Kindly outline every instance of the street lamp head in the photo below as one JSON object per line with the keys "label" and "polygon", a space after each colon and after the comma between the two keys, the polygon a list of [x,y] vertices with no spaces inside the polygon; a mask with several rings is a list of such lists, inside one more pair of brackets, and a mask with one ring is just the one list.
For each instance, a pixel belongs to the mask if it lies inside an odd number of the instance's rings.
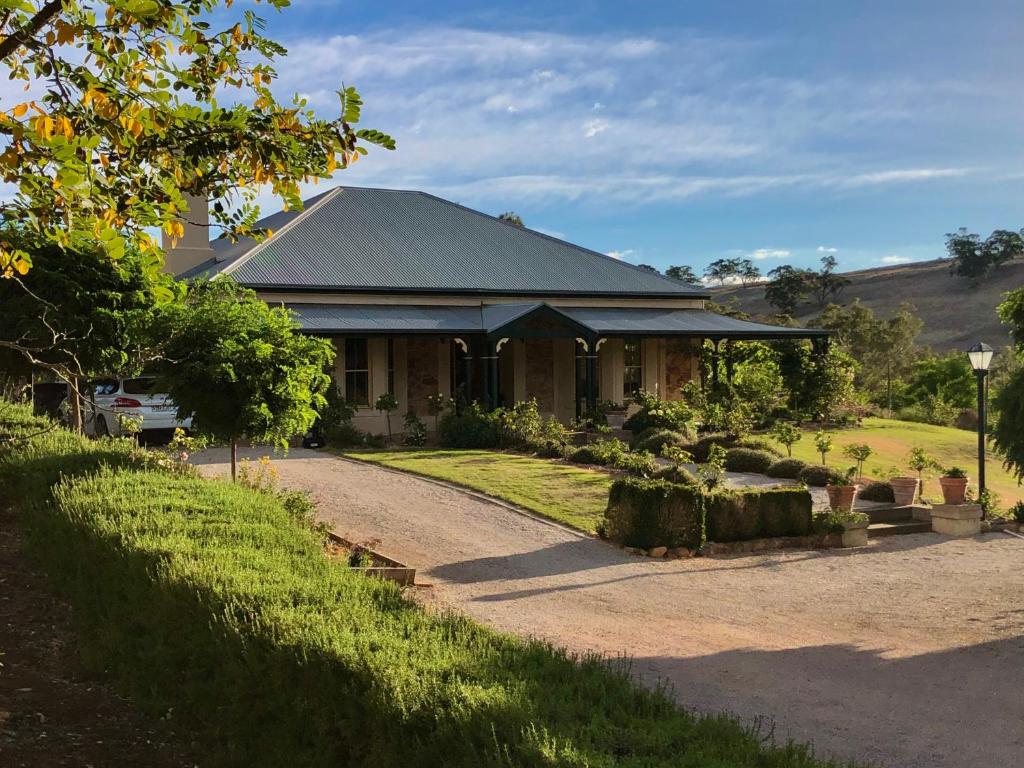
{"label": "street lamp head", "polygon": [[993,350],[989,345],[979,342],[968,349],[967,352],[972,368],[977,372],[988,371],[993,355]]}

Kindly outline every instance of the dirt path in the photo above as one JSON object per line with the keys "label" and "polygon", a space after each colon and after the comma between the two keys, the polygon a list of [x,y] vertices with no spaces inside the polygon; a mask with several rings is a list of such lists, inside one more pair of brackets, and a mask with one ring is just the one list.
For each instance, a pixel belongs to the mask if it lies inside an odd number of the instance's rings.
{"label": "dirt path", "polygon": [[0,765],[9,768],[45,768],[94,766],[98,768],[184,768],[199,764],[189,753],[185,740],[173,733],[173,721],[147,717],[105,684],[78,675],[71,607],[54,598],[42,574],[35,571],[22,551],[20,534],[13,513],[0,509]]}
{"label": "dirt path", "polygon": [[[731,711],[746,719],[767,716],[775,721],[775,737],[812,741],[818,750],[893,766],[938,768],[1024,765],[1024,542],[998,533],[961,541],[925,534],[885,539],[864,550],[798,551],[728,558],[657,561],[626,555],[609,545],[424,480],[311,451],[295,450],[275,463],[285,484],[309,490],[337,532],[353,540],[380,539],[379,550],[419,567],[422,580],[433,582],[439,599],[501,629],[544,637],[567,647],[633,656],[637,671],[647,679],[667,678],[685,705],[707,711]],[[199,458],[209,473],[224,473],[224,453],[210,452]]]}

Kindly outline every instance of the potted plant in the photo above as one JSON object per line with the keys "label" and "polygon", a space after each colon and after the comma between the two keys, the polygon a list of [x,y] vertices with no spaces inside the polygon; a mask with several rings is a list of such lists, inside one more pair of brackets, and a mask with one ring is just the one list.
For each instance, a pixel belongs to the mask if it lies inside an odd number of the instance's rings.
{"label": "potted plant", "polygon": [[835,517],[841,532],[841,542],[843,548],[859,547],[868,545],[868,534],[869,518],[866,513],[849,511],[838,513]]}
{"label": "potted plant", "polygon": [[952,467],[947,470],[939,480],[943,495],[945,505],[961,505],[966,503],[966,490],[968,483],[968,478],[966,472],[962,469],[958,467]]}
{"label": "potted plant", "polygon": [[853,480],[856,471],[856,467],[852,467],[844,473],[836,471],[832,472],[826,487],[831,509],[835,512],[852,510],[856,494],[857,487]]}
{"label": "potted plant", "polygon": [[919,481],[917,477],[895,476],[890,478],[889,483],[893,490],[894,502],[895,506],[909,506],[913,504],[916,498],[919,485]]}

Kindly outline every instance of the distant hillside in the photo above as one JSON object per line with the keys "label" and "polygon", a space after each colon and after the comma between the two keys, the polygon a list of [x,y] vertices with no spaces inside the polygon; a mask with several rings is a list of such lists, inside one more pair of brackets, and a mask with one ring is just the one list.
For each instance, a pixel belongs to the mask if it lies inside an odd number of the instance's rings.
{"label": "distant hillside", "polygon": [[[1008,330],[998,319],[994,310],[1005,292],[1024,286],[1024,259],[1006,265],[973,290],[964,279],[949,275],[949,261],[937,260],[910,264],[849,272],[843,275],[851,281],[840,296],[839,303],[848,303],[857,298],[874,310],[876,316],[889,317],[903,300],[911,302],[924,323],[924,328],[918,342],[939,351],[965,348],[976,341],[985,341],[997,349],[1010,343]],[[763,284],[746,288],[731,286],[711,289],[714,302],[726,303],[735,298],[740,309],[751,314],[774,314],[775,310],[764,300],[764,288]],[[822,311],[812,304],[800,307],[797,319],[804,325]]]}

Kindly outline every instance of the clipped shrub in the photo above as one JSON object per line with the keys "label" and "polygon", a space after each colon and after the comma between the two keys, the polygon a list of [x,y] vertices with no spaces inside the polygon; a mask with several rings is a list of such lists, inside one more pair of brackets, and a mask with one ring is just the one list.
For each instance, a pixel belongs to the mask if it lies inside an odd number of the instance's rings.
{"label": "clipped shrub", "polygon": [[652,427],[636,435],[631,442],[633,450],[640,451],[648,451],[656,455],[661,455],[665,446],[680,446],[688,444],[691,438],[683,432],[662,428]]}
{"label": "clipped shrub", "polygon": [[566,450],[565,446],[559,442],[549,441],[541,441],[533,444],[531,447],[533,451],[538,457],[552,459],[559,458],[564,458]]}
{"label": "clipped shrub", "polygon": [[895,499],[892,487],[888,482],[870,482],[858,489],[857,498],[868,501],[894,503]]}
{"label": "clipped shrub", "polygon": [[609,439],[596,441],[578,448],[567,457],[572,463],[617,466],[620,461],[629,461],[622,458],[629,453],[628,445],[619,439]]}
{"label": "clipped shrub", "polygon": [[829,467],[818,465],[807,465],[798,474],[797,479],[809,486],[822,487],[830,484],[837,485],[845,485],[849,484],[847,476],[843,473]]}
{"label": "clipped shrub", "polygon": [[722,490],[709,495],[706,506],[706,531],[708,540],[718,542],[742,541],[751,539],[806,535],[812,532],[812,500],[809,492],[803,489],[787,488],[768,488],[764,489]]}
{"label": "clipped shrub", "polygon": [[767,469],[766,474],[771,478],[797,479],[801,471],[808,466],[806,462],[798,459],[784,458],[774,462]]}
{"label": "clipped shrub", "polygon": [[438,437],[440,445],[447,448],[470,449],[494,448],[499,446],[499,429],[492,414],[483,412],[478,405],[474,404],[458,412],[452,411],[445,414],[439,422]]}
{"label": "clipped shrub", "polygon": [[652,475],[653,478],[665,480],[672,483],[695,486],[699,485],[699,480],[694,474],[684,467],[671,465],[658,468]]}
{"label": "clipped shrub", "polygon": [[706,434],[694,443],[683,447],[691,453],[695,461],[699,463],[703,463],[707,461],[712,445],[719,445],[726,449],[734,447],[740,442],[735,436],[722,432]]}
{"label": "clipped shrub", "polygon": [[748,438],[737,443],[736,447],[747,448],[768,453],[775,457],[783,457],[784,453],[780,450],[776,444],[768,440],[756,438]]}
{"label": "clipped shrub", "polygon": [[769,453],[747,448],[736,447],[729,449],[726,453],[725,466],[728,471],[737,472],[758,473],[762,474],[766,473],[769,467],[774,461],[775,457]]}
{"label": "clipped shrub", "polygon": [[571,463],[598,465],[603,464],[602,458],[594,447],[590,445],[584,445],[569,452],[566,457]]}
{"label": "clipped shrub", "polygon": [[699,549],[703,542],[704,495],[698,488],[659,480],[643,480],[630,478],[615,481],[610,489],[608,506],[605,513],[603,531],[607,538],[623,545],[647,549],[658,546]]}
{"label": "clipped shrub", "polygon": [[642,477],[650,477],[655,471],[657,467],[654,455],[647,451],[631,451],[615,456],[608,464],[617,469]]}

